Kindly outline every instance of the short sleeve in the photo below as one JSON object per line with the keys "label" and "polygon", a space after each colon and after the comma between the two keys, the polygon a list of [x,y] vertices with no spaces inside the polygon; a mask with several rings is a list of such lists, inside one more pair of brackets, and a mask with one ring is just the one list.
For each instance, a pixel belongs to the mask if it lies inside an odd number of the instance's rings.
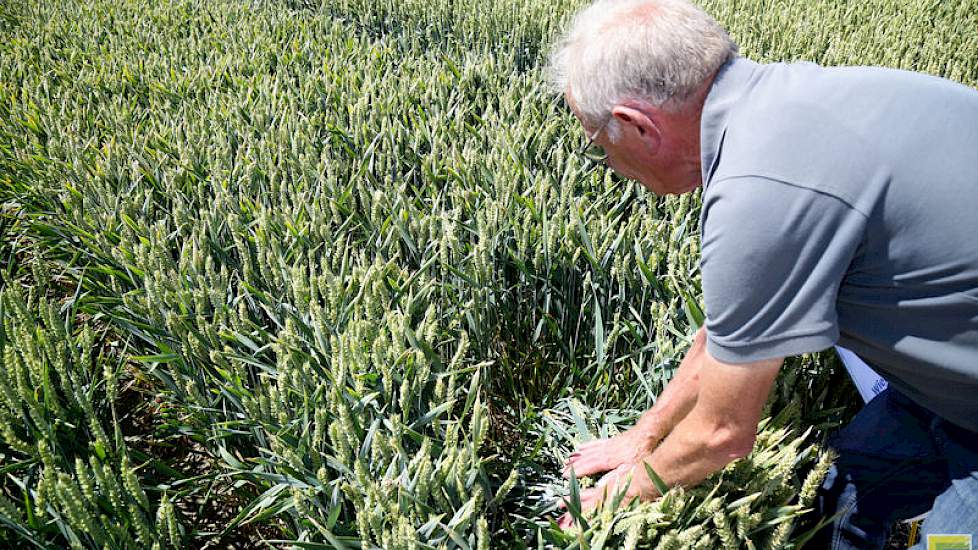
{"label": "short sleeve", "polygon": [[705,193],[701,223],[702,239],[701,269],[706,310],[707,350],[718,360],[729,363],[744,363],[823,350],[834,344],[839,338],[836,310],[837,292],[862,241],[866,224],[865,216],[837,197],[811,189],[761,177],[736,177],[712,182]]}

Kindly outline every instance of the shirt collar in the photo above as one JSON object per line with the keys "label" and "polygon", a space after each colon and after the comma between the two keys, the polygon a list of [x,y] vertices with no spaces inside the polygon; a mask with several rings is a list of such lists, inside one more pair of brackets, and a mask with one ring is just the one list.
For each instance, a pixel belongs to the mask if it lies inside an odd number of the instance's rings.
{"label": "shirt collar", "polygon": [[720,68],[704,103],[701,120],[701,143],[702,181],[705,188],[713,172],[719,157],[728,117],[732,108],[750,85],[759,64],[744,57],[737,57],[728,61]]}

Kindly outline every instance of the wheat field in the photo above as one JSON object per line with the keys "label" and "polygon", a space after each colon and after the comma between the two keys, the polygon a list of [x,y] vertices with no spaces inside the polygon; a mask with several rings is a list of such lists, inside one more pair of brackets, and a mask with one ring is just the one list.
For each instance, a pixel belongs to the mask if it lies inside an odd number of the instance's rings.
{"label": "wheat field", "polygon": [[[574,154],[585,138],[563,100],[548,93],[543,71],[552,42],[582,0],[214,0],[0,1],[0,546],[14,548],[294,548],[313,549],[660,548],[800,548],[816,525],[809,504],[832,459],[823,437],[859,407],[837,361],[827,353],[790,359],[768,404],[754,451],[693,489],[674,489],[654,504],[611,503],[566,533],[555,525],[557,501],[589,481],[560,478],[561,461],[577,443],[626,429],[667,383],[704,316],[700,305],[698,195],[657,197]],[[978,6],[975,0],[707,0],[703,2],[753,60],[885,65],[935,74],[978,85]]]}

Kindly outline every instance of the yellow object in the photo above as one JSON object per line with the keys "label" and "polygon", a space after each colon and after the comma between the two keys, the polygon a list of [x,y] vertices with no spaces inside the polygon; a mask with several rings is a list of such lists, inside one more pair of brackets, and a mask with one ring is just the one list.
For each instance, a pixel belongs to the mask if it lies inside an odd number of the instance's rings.
{"label": "yellow object", "polygon": [[969,534],[929,534],[927,537],[927,550],[972,550],[972,536]]}

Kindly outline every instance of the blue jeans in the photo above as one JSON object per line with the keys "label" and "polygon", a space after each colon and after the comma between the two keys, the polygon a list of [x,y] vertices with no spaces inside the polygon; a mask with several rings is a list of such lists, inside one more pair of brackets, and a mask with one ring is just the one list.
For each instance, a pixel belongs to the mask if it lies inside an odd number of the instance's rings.
{"label": "blue jeans", "polygon": [[978,434],[952,424],[891,388],[876,397],[845,427],[829,439],[829,445],[839,453],[839,457],[823,483],[816,500],[816,511],[824,517],[836,517],[805,548],[817,550],[881,549],[886,543],[891,527],[898,522],[930,511],[922,526],[920,541],[912,550],[927,550],[927,534],[972,534],[973,548],[978,549]]}

